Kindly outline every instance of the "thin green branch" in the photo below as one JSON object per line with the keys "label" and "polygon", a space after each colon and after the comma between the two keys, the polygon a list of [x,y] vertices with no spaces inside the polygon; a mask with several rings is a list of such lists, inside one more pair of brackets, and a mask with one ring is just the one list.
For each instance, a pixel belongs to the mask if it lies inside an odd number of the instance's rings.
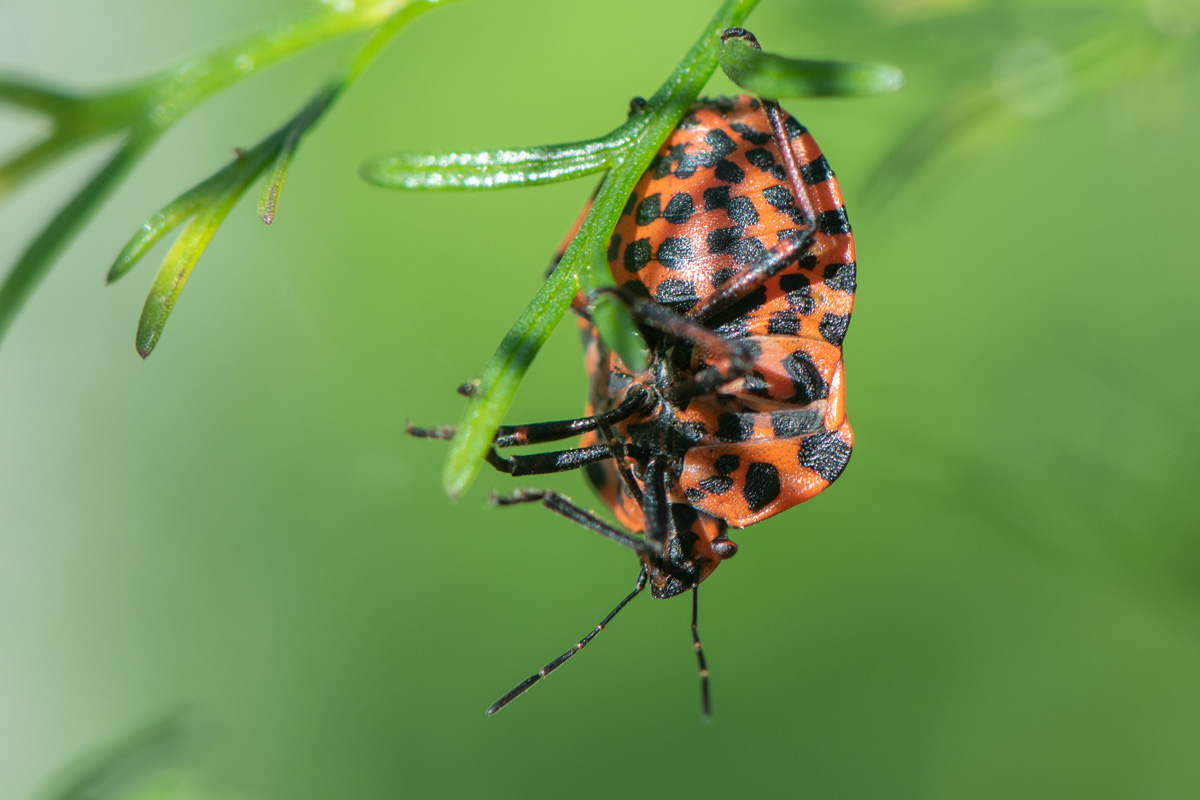
{"label": "thin green branch", "polygon": [[0,338],[51,263],[91,214],[144,153],[152,142],[153,137],[127,139],[113,156],[55,216],[27,248],[0,287]]}
{"label": "thin green branch", "polygon": [[589,211],[556,269],[506,336],[481,375],[481,391],[470,399],[456,432],[443,474],[443,486],[452,498],[461,494],[476,476],[496,430],[513,401],[518,386],[530,364],[568,308],[580,285],[579,274],[588,271],[591,286],[608,282],[606,264],[591,265],[593,254],[614,228],[625,201],[654,156],[717,67],[717,48],[721,31],[740,24],[758,0],[726,0],[703,33],[663,85],[648,102],[647,116],[627,156],[607,174]]}
{"label": "thin green branch", "polygon": [[377,0],[373,2],[327,4],[316,14],[272,26],[178,66],[147,81],[154,89],[154,97],[145,118],[153,124],[166,127],[214,93],[225,89],[273,64],[341,36],[380,25],[407,6],[417,5],[432,6],[438,0]]}
{"label": "thin green branch", "polygon": [[[207,97],[280,60],[353,31],[374,28],[376,34],[354,53],[337,79],[328,83],[285,127],[266,139],[275,146],[255,177],[270,165],[268,181],[262,192],[261,215],[266,222],[273,219],[283,179],[301,138],[364,68],[396,31],[421,13],[457,0],[360,0],[356,3],[331,5],[314,14],[264,30],[123,89],[81,96],[14,79],[0,81],[0,102],[46,114],[54,125],[49,135],[0,164],[0,198],[74,149],[105,135],[124,133],[124,144],[109,163],[60,212],[31,243],[0,286],[0,338],[61,249],[103,197],[113,189],[157,137]],[[128,270],[155,240],[187,218],[177,200],[149,221],[120,254],[109,275],[111,281]],[[189,210],[199,215],[205,211],[198,205]]]}
{"label": "thin green branch", "polygon": [[75,104],[79,103],[79,97],[34,82],[8,78],[0,80],[0,103],[35,111],[50,117],[65,116]]}
{"label": "thin green branch", "polygon": [[[415,0],[393,14],[347,61],[340,73],[316,93],[291,120],[189,191],[182,194],[150,218],[126,244],[110,269],[108,278],[111,283],[127,273],[150,248],[174,228],[188,220],[187,225],[164,259],[144,305],[136,336],[136,350],[144,359],[153,351],[193,268],[231,209],[253,183],[266,173],[259,199],[258,214],[267,225],[274,219],[284,178],[301,140],[393,35],[406,23],[439,4],[436,0]],[[456,0],[441,0],[441,5]]]}

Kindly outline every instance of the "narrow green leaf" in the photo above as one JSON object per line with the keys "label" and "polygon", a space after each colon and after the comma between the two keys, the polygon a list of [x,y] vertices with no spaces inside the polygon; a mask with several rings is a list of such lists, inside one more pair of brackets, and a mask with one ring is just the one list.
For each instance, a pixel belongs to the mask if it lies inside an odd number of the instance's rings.
{"label": "narrow green leaf", "polygon": [[632,144],[626,125],[603,137],[582,142],[547,146],[468,153],[424,154],[402,152],[373,159],[365,163],[359,173],[366,180],[380,187],[411,190],[455,190],[488,189],[548,184],[577,178],[606,170],[614,166]]}
{"label": "narrow green leaf", "polygon": [[283,182],[302,137],[330,106],[344,87],[344,83],[339,80],[319,91],[293,119],[280,131],[281,143],[277,154],[269,169],[260,194],[258,209],[258,214],[264,223],[270,225],[274,219]]}
{"label": "narrow green leaf", "polygon": [[[130,240],[114,265],[117,276],[128,270],[152,244],[194,212],[192,218],[166,256],[144,305],[136,337],[137,352],[145,359],[152,352],[192,269],[229,211],[247,189],[264,171],[269,172],[259,196],[258,216],[268,225],[273,221],[283,181],[301,139],[380,49],[405,23],[437,5],[436,0],[406,0],[352,56],[340,75],[319,90],[291,120],[161,212],[161,228],[155,225],[158,215]],[[444,5],[455,0],[440,0]]]}
{"label": "narrow green leaf", "polygon": [[203,253],[212,237],[228,213],[277,153],[283,137],[281,130],[244,154],[196,188],[205,187],[201,200],[189,222],[164,259],[144,305],[136,336],[137,353],[144,359],[152,352],[194,265]]}
{"label": "narrow green leaf", "polygon": [[220,183],[221,173],[218,173],[175,199],[145,222],[138,231],[126,243],[110,268],[106,280],[110,285],[129,271],[140,260],[143,255],[167,233],[189,218],[211,193],[214,185]]}
{"label": "narrow green leaf", "polygon": [[129,138],[110,159],[54,217],[29,245],[0,286],[0,337],[1,339],[22,305],[37,284],[42,278],[55,257],[63,249],[87,218],[127,172],[153,140],[148,136]]}
{"label": "narrow green leaf", "polygon": [[795,59],[758,50],[740,38],[731,38],[717,48],[722,71],[738,86],[768,98],[805,97],[859,96],[895,91],[904,86],[904,76],[900,70],[888,65]]}
{"label": "narrow green leaf", "polygon": [[651,99],[629,152],[611,169],[578,232],[557,267],[506,336],[481,375],[481,391],[469,400],[443,470],[443,487],[452,498],[459,496],[476,477],[496,430],[511,405],[523,375],[567,309],[580,285],[578,276],[585,268],[596,243],[608,240],[629,195],[641,175],[716,68],[718,39],[722,30],[740,24],[759,0],[725,0],[703,34]]}

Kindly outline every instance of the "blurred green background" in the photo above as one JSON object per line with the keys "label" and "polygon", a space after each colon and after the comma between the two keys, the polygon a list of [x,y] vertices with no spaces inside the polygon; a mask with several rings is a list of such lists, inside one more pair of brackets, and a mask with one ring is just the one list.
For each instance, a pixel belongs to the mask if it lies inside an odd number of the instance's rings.
{"label": "blurred green background", "polygon": [[[173,130],[70,247],[0,346],[0,797],[48,796],[73,762],[183,703],[194,734],[179,769],[187,797],[256,798],[801,796],[819,798],[1195,798],[1200,791],[1200,581],[1196,245],[1198,6],[1184,2],[987,3],[982,0],[764,0],[746,24],[776,53],[889,62],[906,70],[910,86],[894,97],[785,103],[811,130],[839,175],[859,246],[859,293],[846,353],[856,452],[842,480],[814,501],[735,536],[741,555],[705,584],[700,623],[713,676],[714,720],[701,723],[687,602],[638,599],[586,653],[493,720],[482,711],[505,690],[583,635],[631,586],[637,569],[629,554],[537,508],[489,509],[484,493],[518,483],[490,471],[455,505],[438,488],[443,447],[403,436],[404,421],[454,422],[463,404],[452,389],[477,373],[527,301],[594,181],[488,194],[404,195],[367,187],[355,173],[366,157],[397,149],[469,149],[587,139],[621,122],[630,96],[651,94],[702,29],[718,3],[693,0],[473,0],[429,14],[403,33],[303,145],[272,228],[254,218],[254,191],[230,217],[199,264],[156,353],[143,364],[132,340],[152,266],[105,290],[102,278],[114,254],[145,217],[291,114],[350,46],[344,41],[271,71],[210,102]],[[0,2],[0,69],[90,88],[128,80],[313,5],[303,0],[62,3]],[[574,326],[564,326],[535,365],[510,416],[515,421],[568,417],[581,411],[585,384]],[[100,156],[78,157],[0,207],[0,263],[7,265]],[[1,111],[0,153],[39,131],[38,120]],[[595,506],[577,474],[519,483],[551,485]]]}

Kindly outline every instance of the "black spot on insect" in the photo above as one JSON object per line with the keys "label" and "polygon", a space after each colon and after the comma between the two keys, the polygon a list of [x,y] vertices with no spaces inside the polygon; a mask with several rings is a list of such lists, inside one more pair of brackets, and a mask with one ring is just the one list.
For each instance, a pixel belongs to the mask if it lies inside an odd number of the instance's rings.
{"label": "black spot on insect", "polygon": [[787,179],[787,175],[782,165],[776,164],[775,160],[772,154],[764,148],[757,148],[749,151],[745,154],[748,162],[762,171],[770,175],[776,179],[782,181]]}
{"label": "black spot on insect", "polygon": [[622,291],[633,297],[644,299],[650,299],[650,294],[648,288],[637,279],[625,282],[621,287]]}
{"label": "black spot on insect", "polygon": [[686,153],[679,158],[678,165],[675,169],[674,173],[677,178],[684,180],[693,176],[697,170],[710,166],[710,159],[702,154],[696,154]]}
{"label": "black spot on insect", "polygon": [[713,326],[714,332],[719,336],[726,339],[740,339],[750,335],[749,323],[745,318],[734,318]]}
{"label": "black spot on insect", "polygon": [[810,281],[806,276],[794,273],[789,273],[781,276],[779,280],[780,289],[785,292],[789,293],[806,289],[810,286]]}
{"label": "black spot on insect", "polygon": [[751,144],[758,145],[763,145],[772,140],[772,135],[741,123],[731,123],[730,127],[745,141]]}
{"label": "black spot on insect", "polygon": [[744,171],[741,168],[731,161],[723,159],[717,163],[714,174],[717,179],[730,184],[737,184],[743,181],[745,177]]}
{"label": "black spot on insect", "polygon": [[660,155],[656,155],[652,160],[647,171],[653,174],[655,179],[661,179],[672,173],[672,162],[671,158]]}
{"label": "black spot on insect", "polygon": [[620,251],[621,237],[619,234],[614,234],[611,238],[607,249],[606,256],[609,261],[615,261],[617,258]]}
{"label": "black spot on insect", "polygon": [[819,331],[823,338],[831,344],[838,346],[842,344],[847,331],[850,317],[846,315],[838,315],[830,313],[825,313],[819,326]]}
{"label": "black spot on insect", "polygon": [[711,230],[707,236],[707,248],[709,253],[713,255],[719,255],[728,252],[731,248],[741,237],[741,229],[737,227],[728,227]]}
{"label": "black spot on insect", "polygon": [[671,433],[673,441],[669,443],[669,449],[681,455],[707,437],[708,431],[702,423],[677,421]]}
{"label": "black spot on insect", "polygon": [[749,438],[752,428],[751,423],[741,415],[734,413],[724,413],[719,416],[717,421],[718,427],[716,433],[717,438],[725,442],[742,442]]}
{"label": "black spot on insect", "polygon": [[737,196],[729,199],[725,209],[726,213],[731,221],[740,226],[748,226],[756,224],[760,219],[752,201],[748,198],[743,196]]}
{"label": "black spot on insect", "polygon": [[821,413],[814,409],[802,409],[773,412],[771,418],[774,435],[778,438],[792,438],[809,434],[822,429],[823,417]]}
{"label": "black spot on insect", "polygon": [[760,168],[760,169],[774,164],[775,160],[772,154],[764,148],[754,148],[745,153],[746,160],[752,165]]}
{"label": "black spot on insect", "polygon": [[752,237],[746,237],[737,241],[731,249],[735,262],[742,265],[755,264],[766,258],[766,249],[759,239]]}
{"label": "black spot on insect", "polygon": [[796,207],[794,197],[790,189],[782,185],[778,185],[764,188],[762,192],[764,198],[777,210],[787,215],[794,225],[804,225],[806,220],[802,211]]}
{"label": "black spot on insect", "polygon": [[808,355],[802,351],[797,351],[783,361],[783,367],[793,382],[794,394],[788,401],[794,404],[803,406],[819,399],[823,399],[828,396],[828,385],[818,369],[813,363]]}
{"label": "black spot on insect", "polygon": [[636,191],[631,193],[627,200],[622,212],[622,216],[626,216],[633,212],[637,202]]}
{"label": "black spot on insect", "polygon": [[813,313],[816,308],[816,301],[812,296],[808,288],[787,294],[787,298],[789,305],[794,312],[802,316],[807,316]]}
{"label": "black spot on insect", "polygon": [[684,494],[689,503],[695,504],[701,502],[706,496],[705,492],[695,487],[689,487],[685,490]]}
{"label": "black spot on insect", "polygon": [[801,173],[804,183],[811,186],[824,182],[835,176],[823,154],[809,163],[801,167]]}
{"label": "black spot on insect", "polygon": [[736,150],[737,146],[723,130],[715,129],[708,132],[705,137],[705,141],[712,149],[712,154],[714,158],[723,158]]}
{"label": "black spot on insect", "polygon": [[686,192],[679,192],[672,197],[667,206],[662,213],[663,218],[672,224],[682,224],[688,220],[692,214],[694,209],[692,197]]}
{"label": "black spot on insect", "polygon": [[655,300],[680,314],[685,314],[700,301],[696,294],[693,281],[667,278],[659,283],[655,291]]}
{"label": "black spot on insect", "polygon": [[725,454],[720,456],[714,461],[713,468],[715,472],[721,475],[727,475],[737,470],[740,464],[740,457],[732,454]]}
{"label": "black spot on insect", "polygon": [[637,206],[636,219],[637,226],[645,226],[650,224],[661,216],[661,197],[659,193],[654,193],[643,198]]}
{"label": "black spot on insect", "polygon": [[703,194],[703,199],[705,210],[708,211],[725,208],[729,201],[730,197],[730,187],[725,186],[707,188]]}
{"label": "black spot on insect", "polygon": [[707,478],[699,482],[698,486],[707,494],[714,495],[718,495],[723,494],[731,489],[734,482],[732,478],[724,475],[719,475]]}
{"label": "black spot on insect", "polygon": [[752,462],[747,469],[745,484],[743,488],[743,495],[751,511],[756,512],[764,508],[779,497],[781,489],[779,470],[773,465],[761,462]]}
{"label": "black spot on insect", "polygon": [[844,207],[830,210],[820,213],[817,217],[817,230],[827,235],[842,234],[852,232]]}
{"label": "black spot on insect", "polygon": [[856,288],[856,262],[846,264],[827,264],[824,269],[824,281],[830,288],[853,294]]}
{"label": "black spot on insect", "polygon": [[649,238],[642,238],[629,243],[624,250],[623,265],[628,272],[636,272],[648,264],[652,257],[652,247]]}
{"label": "black spot on insect", "polygon": [[714,288],[719,288],[739,271],[734,268],[722,268],[715,271],[711,277],[712,284]]}
{"label": "black spot on insect", "polygon": [[798,453],[798,462],[800,466],[816,472],[820,477],[829,482],[834,481],[844,469],[850,457],[851,449],[834,430],[809,436],[801,440]]}
{"label": "black spot on insect", "polygon": [[691,240],[687,238],[670,237],[663,240],[659,246],[656,255],[657,260],[666,268],[673,270],[685,266],[694,260],[694,253]]}
{"label": "black spot on insect", "polygon": [[801,321],[790,312],[777,312],[770,317],[768,324],[768,333],[774,335],[798,335],[801,331]]}

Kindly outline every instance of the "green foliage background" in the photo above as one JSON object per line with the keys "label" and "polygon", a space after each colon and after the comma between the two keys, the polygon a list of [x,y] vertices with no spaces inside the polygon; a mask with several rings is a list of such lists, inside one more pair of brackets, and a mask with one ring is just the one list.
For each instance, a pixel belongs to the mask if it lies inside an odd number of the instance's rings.
{"label": "green foliage background", "polygon": [[[76,759],[186,701],[195,734],[184,763],[192,797],[656,796],[697,798],[775,794],[829,798],[1190,798],[1200,786],[1200,585],[1196,325],[1197,39],[1160,35],[1165,2],[986,3],[978,0],[765,1],[747,23],[773,52],[896,63],[910,80],[897,96],[785,103],[810,128],[838,172],[859,246],[859,295],[846,349],[855,455],[837,486],[807,505],[734,536],[742,551],[703,587],[701,626],[713,675],[715,720],[701,724],[686,603],[639,600],[580,658],[493,720],[481,713],[497,696],[584,633],[631,587],[637,568],[627,553],[536,508],[488,509],[484,490],[516,483],[489,472],[455,505],[440,494],[440,445],[405,438],[403,421],[453,422],[462,406],[452,388],[476,374],[539,284],[545,265],[592,188],[591,180],[492,194],[397,194],[366,186],[355,173],[366,157],[397,149],[462,150],[589,138],[619,124],[631,96],[652,91],[696,37],[717,4],[675,0],[564,4],[555,0],[475,0],[432,12],[405,31],[303,145],[275,225],[263,227],[248,197],[213,239],[154,357],[142,363],[130,344],[150,272],[104,290],[104,270],[139,221],[291,114],[349,45],[335,45],[219,96],[168,136],[64,255],[0,347],[0,795],[25,798]],[[128,79],[307,7],[306,3],[9,2],[0,6],[0,68],[87,87]],[[578,341],[567,325],[537,361],[515,405],[514,421],[578,414],[584,386]],[[10,264],[35,229],[96,161],[92,152],[0,208],[0,263]],[[1003,70],[1029,49],[1059,55],[1027,86]],[[0,152],[38,130],[36,120],[0,114]],[[577,475],[543,482],[593,504]]]}

